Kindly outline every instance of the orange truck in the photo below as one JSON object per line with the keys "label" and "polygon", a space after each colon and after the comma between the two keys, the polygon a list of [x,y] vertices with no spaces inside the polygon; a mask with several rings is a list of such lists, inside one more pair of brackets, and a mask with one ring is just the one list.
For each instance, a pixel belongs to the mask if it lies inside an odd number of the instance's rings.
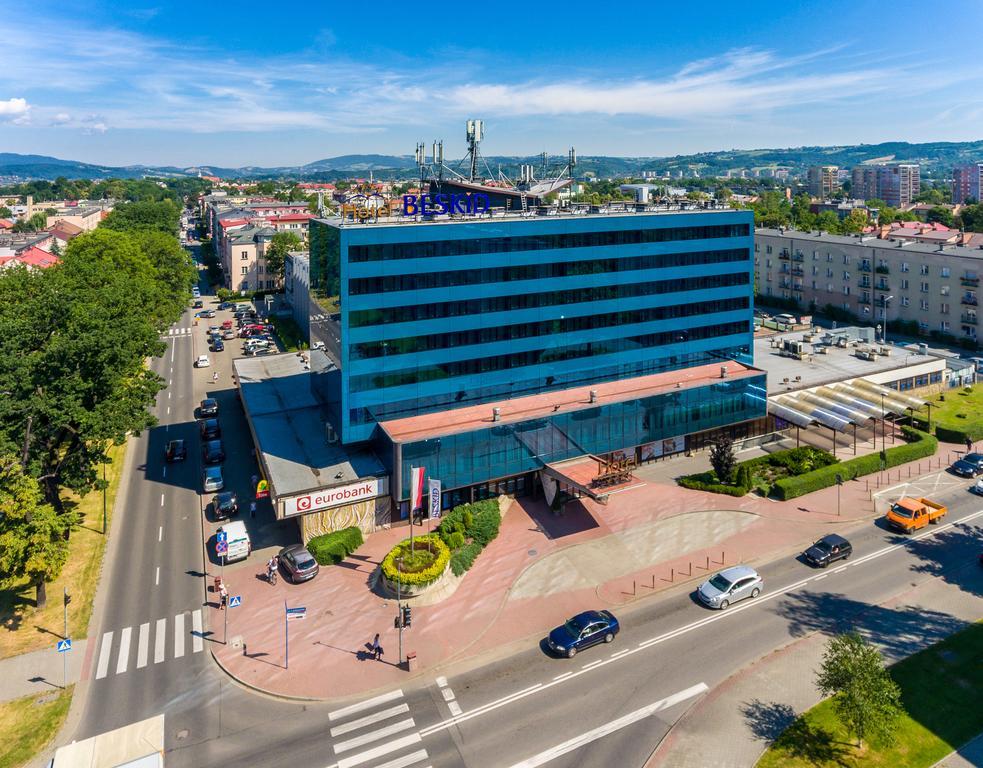
{"label": "orange truck", "polygon": [[945,506],[926,498],[903,497],[892,505],[887,514],[886,519],[890,527],[908,534],[936,522],[946,515],[947,510]]}

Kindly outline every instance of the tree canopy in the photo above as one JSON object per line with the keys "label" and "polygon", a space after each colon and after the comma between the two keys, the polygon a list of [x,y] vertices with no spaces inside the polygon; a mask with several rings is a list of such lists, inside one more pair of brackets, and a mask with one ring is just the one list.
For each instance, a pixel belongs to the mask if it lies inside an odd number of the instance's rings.
{"label": "tree canopy", "polygon": [[285,231],[274,234],[264,253],[267,273],[275,275],[280,282],[284,276],[284,268],[286,255],[292,250],[296,250],[302,244],[302,240],[293,232]]}
{"label": "tree canopy", "polygon": [[101,224],[103,228],[121,231],[150,230],[173,235],[177,235],[180,219],[180,207],[170,200],[152,201],[147,200],[120,204],[113,209]]}

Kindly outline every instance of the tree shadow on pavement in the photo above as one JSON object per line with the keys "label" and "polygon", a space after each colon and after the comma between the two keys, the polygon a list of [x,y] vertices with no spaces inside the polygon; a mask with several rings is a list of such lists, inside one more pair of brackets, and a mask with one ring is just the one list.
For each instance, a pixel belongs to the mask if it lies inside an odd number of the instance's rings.
{"label": "tree shadow on pavement", "polygon": [[903,605],[892,607],[868,604],[833,593],[802,593],[789,594],[777,604],[774,610],[788,621],[790,634],[794,637],[802,637],[814,632],[831,635],[855,630],[880,647],[890,659],[895,660],[909,655],[914,651],[941,640],[967,626],[967,622],[945,613],[918,606]]}
{"label": "tree shadow on pavement", "polygon": [[750,702],[746,702],[741,705],[741,712],[749,728],[756,739],[762,741],[771,742],[778,738],[796,719],[795,711],[790,705],[777,702],[763,702],[756,698]]}
{"label": "tree shadow on pavement", "polygon": [[981,544],[978,532],[968,525],[961,524],[937,535],[910,542],[908,550],[922,561],[911,568],[914,572],[934,576],[976,597],[983,597],[983,571],[977,563],[981,550]]}

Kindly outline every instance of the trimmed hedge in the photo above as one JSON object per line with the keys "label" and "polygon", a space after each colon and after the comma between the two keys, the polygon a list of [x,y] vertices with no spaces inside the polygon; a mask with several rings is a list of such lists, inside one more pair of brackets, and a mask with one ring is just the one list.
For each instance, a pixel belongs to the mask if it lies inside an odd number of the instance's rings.
{"label": "trimmed hedge", "polygon": [[451,568],[455,576],[460,576],[471,568],[478,555],[482,552],[483,547],[476,542],[471,542],[455,552],[451,555],[450,563]]}
{"label": "trimmed hedge", "polygon": [[497,499],[488,499],[470,504],[463,504],[446,513],[435,532],[453,552],[451,556],[451,566],[456,576],[460,576],[472,567],[473,563],[484,547],[497,537],[501,522],[501,515]]}
{"label": "trimmed hedge", "polygon": [[433,583],[443,575],[450,559],[450,550],[441,538],[435,534],[414,537],[414,546],[419,547],[428,547],[435,555],[434,561],[427,567],[417,572],[405,573],[398,570],[396,562],[404,553],[410,550],[410,540],[406,539],[399,543],[387,554],[382,563],[382,572],[390,582],[398,582],[404,585],[424,586]]}
{"label": "trimmed hedge", "polygon": [[357,549],[364,542],[361,530],[356,526],[350,527],[312,538],[307,544],[307,548],[319,565],[337,564]]}
{"label": "trimmed hedge", "polygon": [[740,497],[748,493],[749,487],[738,485],[726,485],[719,483],[713,470],[707,472],[695,474],[678,478],[677,484],[688,489],[697,490]]}
{"label": "trimmed hedge", "polygon": [[[774,484],[774,493],[780,500],[789,500],[834,485],[837,474],[841,475],[844,481],[881,471],[881,453],[874,453],[818,469],[796,477],[783,478]],[[884,451],[885,468],[890,468],[932,455],[937,451],[938,442],[936,438],[926,433],[903,425],[901,434],[908,443]]]}
{"label": "trimmed hedge", "polygon": [[956,429],[935,424],[935,434],[938,439],[944,442],[959,444],[964,444],[968,438],[974,442],[983,439],[983,426],[975,425],[967,427],[963,429]]}
{"label": "trimmed hedge", "polygon": [[[746,495],[754,486],[754,469],[765,465],[784,467],[790,474],[804,474],[811,471],[813,467],[822,467],[837,463],[839,460],[823,450],[808,446],[803,446],[793,449],[779,451],[742,462],[735,467],[734,484],[721,484],[712,470],[678,478],[677,483],[682,487],[738,497]],[[763,487],[767,487],[767,482],[763,482]],[[769,490],[774,491],[774,484]]]}

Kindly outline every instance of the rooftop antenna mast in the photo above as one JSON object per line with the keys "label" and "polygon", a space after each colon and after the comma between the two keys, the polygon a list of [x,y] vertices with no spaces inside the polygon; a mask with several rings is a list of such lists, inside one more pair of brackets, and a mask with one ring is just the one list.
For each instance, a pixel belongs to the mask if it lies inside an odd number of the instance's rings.
{"label": "rooftop antenna mast", "polygon": [[466,138],[468,146],[468,152],[470,163],[469,181],[475,181],[477,174],[477,167],[479,151],[479,145],[483,137],[483,120],[467,120],[466,125]]}

